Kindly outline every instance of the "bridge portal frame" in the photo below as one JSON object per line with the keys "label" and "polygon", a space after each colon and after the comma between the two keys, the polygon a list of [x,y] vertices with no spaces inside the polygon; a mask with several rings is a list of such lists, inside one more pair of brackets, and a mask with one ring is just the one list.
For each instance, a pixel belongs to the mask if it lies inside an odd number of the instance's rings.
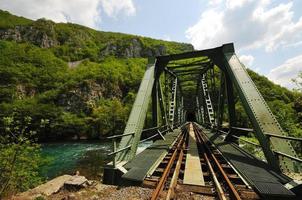
{"label": "bridge portal frame", "polygon": [[[236,133],[232,127],[236,127],[236,119],[234,95],[235,88],[254,129],[255,135],[259,142],[268,163],[276,172],[285,171],[297,171],[296,163],[289,158],[276,153],[276,151],[281,152],[293,157],[297,157],[296,153],[289,142],[276,137],[269,137],[269,133],[282,136],[287,136],[284,132],[260,93],[249,76],[244,66],[239,60],[235,53],[234,46],[230,43],[217,48],[158,57],[154,60],[150,60],[143,78],[134,103],[125,129],[118,148],[123,150],[116,153],[115,162],[125,163],[134,158],[142,134],[148,108],[151,98],[152,100],[153,125],[159,127],[158,112],[160,108],[161,118],[161,122],[163,126],[168,126],[172,129],[184,122],[186,110],[183,102],[177,102],[183,98],[181,91],[181,83],[177,81],[177,75],[172,71],[173,67],[167,67],[169,62],[174,61],[200,57],[207,57],[211,63],[219,68],[221,73],[219,94],[216,113],[217,118],[214,122],[210,120],[206,120],[205,114],[207,108],[205,107],[197,113],[205,115],[203,116],[197,116],[199,123],[205,123],[210,124],[212,130],[219,132],[220,127],[221,129],[226,96],[228,110],[229,130],[225,140],[233,140]],[[168,85],[173,80],[175,83],[175,96],[169,100],[167,93],[172,87]],[[199,104],[205,105],[204,95],[200,95],[200,91],[197,89],[198,105],[198,110],[203,107]],[[165,73],[165,90],[166,94],[164,96],[162,91],[160,75]],[[168,117],[171,110],[166,105],[174,105],[173,109],[173,121]],[[208,66],[200,75],[204,74],[211,66]],[[181,71],[185,73],[191,73],[184,70]],[[199,88],[201,83],[197,83]],[[181,66],[176,65],[178,69]],[[172,80],[169,81],[169,75]],[[179,117],[174,115],[178,115],[182,115]],[[174,116],[177,121],[175,123]]]}

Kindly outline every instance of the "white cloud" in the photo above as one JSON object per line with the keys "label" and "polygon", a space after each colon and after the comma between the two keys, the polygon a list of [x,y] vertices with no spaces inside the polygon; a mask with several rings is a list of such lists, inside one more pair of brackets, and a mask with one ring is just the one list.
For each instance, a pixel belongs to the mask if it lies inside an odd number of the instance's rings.
{"label": "white cloud", "polygon": [[44,18],[50,19],[56,22],[71,22],[81,24],[89,27],[96,28],[101,20],[101,15],[102,11],[108,15],[108,16],[113,17],[120,13],[131,15],[135,14],[135,8],[132,0],[25,0],[0,0],[0,9],[6,10],[18,15],[33,19]]}
{"label": "white cloud", "polygon": [[251,67],[254,61],[254,57],[251,55],[241,55],[239,58],[240,61],[247,67]]}
{"label": "white cloud", "polygon": [[101,0],[102,4],[102,6],[105,12],[108,16],[115,17],[118,13],[123,12],[128,15],[134,15],[136,11],[135,7],[132,1],[133,0]]}
{"label": "white cloud", "polygon": [[301,55],[294,57],[285,61],[285,63],[271,70],[268,75],[268,78],[274,82],[288,88],[294,88],[295,86],[291,80],[294,78],[295,78],[299,75],[297,74],[302,71],[302,53]]}
{"label": "white cloud", "polygon": [[222,3],[223,0],[210,0],[209,3],[209,5],[217,5],[221,3]]}
{"label": "white cloud", "polygon": [[250,0],[226,0],[226,7],[230,9],[235,9],[237,7],[241,7]]}
{"label": "white cloud", "polygon": [[234,42],[237,48],[241,50],[263,48],[268,52],[273,51],[281,47],[286,47],[289,45],[293,45],[302,40],[302,17],[295,22],[293,18],[294,13],[292,10],[293,3],[289,2],[284,4],[282,3],[276,5],[271,3],[269,0],[223,0],[223,6],[215,4],[216,0],[202,13],[198,22],[194,25],[188,28],[186,32],[186,37],[189,39],[196,49],[201,49],[219,46],[224,43]]}

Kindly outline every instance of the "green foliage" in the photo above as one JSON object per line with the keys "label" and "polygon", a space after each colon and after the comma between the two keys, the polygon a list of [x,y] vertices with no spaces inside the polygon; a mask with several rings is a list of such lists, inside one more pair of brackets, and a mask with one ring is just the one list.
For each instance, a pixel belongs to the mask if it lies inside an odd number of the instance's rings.
{"label": "green foliage", "polygon": [[111,100],[109,99],[102,99],[97,107],[93,109],[93,114],[92,114],[94,126],[97,128],[97,131],[99,135],[105,135],[118,133],[122,133],[129,113],[129,110],[117,99],[115,98]]}
{"label": "green foliage", "polygon": [[34,199],[35,200],[46,200],[43,196],[39,196]]}
{"label": "green foliage", "polygon": [[[24,92],[34,90],[37,92],[41,92],[58,87],[63,83],[64,79],[64,75],[67,71],[67,65],[61,60],[55,57],[51,51],[45,49],[41,49],[29,44],[17,44],[13,42],[0,41],[0,75],[1,77],[0,84],[9,86],[8,89],[13,85],[22,85],[24,88]],[[12,89],[5,92],[10,93],[11,98],[14,94],[14,90]],[[4,98],[6,95],[1,94]]]}
{"label": "green foliage", "polygon": [[85,118],[77,116],[78,115],[68,112],[63,112],[61,116],[61,120],[59,124],[59,133],[63,134],[63,136],[69,135],[67,134],[74,135],[85,135],[85,133],[87,130],[87,126]]}
{"label": "green foliage", "polygon": [[248,69],[249,70],[247,70],[252,79],[255,83],[258,89],[261,93],[266,101],[273,101],[277,99],[282,101],[285,103],[289,103],[294,101],[295,97],[294,93],[285,88],[275,84],[267,79],[265,76],[262,76]]}
{"label": "green foliage", "polygon": [[9,12],[0,10],[0,29],[14,28],[15,26],[20,25],[28,25],[32,23],[32,21],[28,19],[21,17],[15,16],[10,14]]}
{"label": "green foliage", "polygon": [[[40,139],[70,137],[74,135],[86,135],[95,136],[99,128],[93,124],[91,128],[86,125],[91,123],[92,109],[98,104],[99,98],[89,102],[84,95],[89,95],[94,93],[95,87],[100,90],[101,94],[100,98],[118,98],[122,103],[126,110],[130,108],[134,99],[133,95],[136,91],[138,87],[146,65],[146,59],[141,58],[119,59],[112,57],[108,57],[98,63],[85,60],[76,68],[68,69],[65,62],[58,58],[48,49],[42,49],[29,44],[19,44],[12,42],[4,41],[0,41],[0,73],[2,78],[0,81],[1,85],[0,98],[0,107],[2,111],[0,116],[7,116],[16,110],[18,117],[27,116],[31,116],[33,120],[32,127],[38,129],[41,119],[47,119],[51,123],[46,127],[37,131]],[[84,94],[75,94],[81,103],[78,107],[71,107],[71,111],[66,109],[65,104],[61,105],[61,97],[75,90],[83,91]],[[75,98],[74,95],[69,98]]]}
{"label": "green foliage", "polygon": [[297,77],[298,78],[293,79],[292,81],[296,84],[297,88],[298,91],[302,92],[302,71],[300,71]]}
{"label": "green foliage", "polygon": [[[1,181],[0,190],[0,198],[10,195],[16,192],[24,191],[35,186],[40,183],[42,180],[39,175],[38,170],[41,165],[44,164],[44,160],[40,156],[40,146],[32,142],[36,133],[37,132],[30,127],[32,121],[31,117],[27,117],[19,118],[14,115],[2,118],[1,122],[3,129],[0,136],[0,183]],[[45,121],[39,125],[42,127],[48,123]]]}
{"label": "green foliage", "polygon": [[[289,90],[285,88],[275,84],[267,79],[267,78],[256,73],[248,69],[248,72],[252,79],[278,121],[281,126],[287,135],[295,137],[302,137],[302,125],[301,121],[302,111],[302,102],[301,104],[302,95],[301,93]],[[246,127],[252,127],[247,116],[239,99],[237,99],[236,108],[237,121],[239,126]],[[258,151],[260,150],[252,146],[247,144],[241,143],[244,144],[244,148],[263,160],[263,155]],[[300,155],[301,148],[301,144],[298,142],[291,142],[298,155]],[[243,138],[254,142],[256,141],[258,142],[254,135],[249,135],[251,136]]]}
{"label": "green foliage", "polygon": [[285,132],[292,136],[301,137],[302,135],[302,125],[299,117],[302,109],[299,111],[299,99],[302,99],[302,94],[300,93],[291,91],[285,88],[275,84],[268,80],[266,77],[258,75],[258,74],[248,69],[249,74],[255,83],[257,87],[260,91],[264,99],[265,99],[273,113],[276,117],[281,126]]}
{"label": "green foliage", "polygon": [[[248,143],[241,140],[239,140],[240,144],[239,142],[240,147],[241,147],[253,155],[262,160],[265,160],[265,157],[263,152],[261,148],[259,147],[255,147],[255,145],[251,144]],[[242,139],[259,145],[259,141],[254,137],[250,137],[252,136],[246,137],[242,136],[239,138],[243,138]]]}

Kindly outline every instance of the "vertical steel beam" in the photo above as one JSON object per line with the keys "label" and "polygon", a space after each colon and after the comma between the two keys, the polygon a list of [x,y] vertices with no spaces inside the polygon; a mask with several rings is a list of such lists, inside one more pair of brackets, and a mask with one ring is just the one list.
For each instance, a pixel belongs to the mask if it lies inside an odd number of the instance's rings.
{"label": "vertical steel beam", "polygon": [[221,70],[220,75],[220,84],[218,104],[217,119],[217,129],[221,129],[223,121],[224,108],[225,94],[225,80],[223,72]]}
{"label": "vertical steel beam", "polygon": [[196,98],[196,103],[197,113],[197,117],[196,118],[198,123],[201,123],[201,117],[200,108],[199,99],[197,95]]}
{"label": "vertical steel beam", "polygon": [[167,116],[167,115],[164,103],[162,88],[160,80],[158,80],[158,95],[159,103],[161,114],[162,122],[165,124],[163,125],[168,125]]}
{"label": "vertical steel beam", "polygon": [[152,123],[153,127],[159,126],[158,125],[158,90],[157,92],[158,88],[158,82],[159,81],[155,80],[152,90]]}
{"label": "vertical steel beam", "polygon": [[227,91],[227,102],[228,108],[229,122],[229,126],[232,127],[236,126],[236,120],[235,103],[235,99],[234,94],[233,83],[229,75],[227,74],[225,74],[226,87]]}

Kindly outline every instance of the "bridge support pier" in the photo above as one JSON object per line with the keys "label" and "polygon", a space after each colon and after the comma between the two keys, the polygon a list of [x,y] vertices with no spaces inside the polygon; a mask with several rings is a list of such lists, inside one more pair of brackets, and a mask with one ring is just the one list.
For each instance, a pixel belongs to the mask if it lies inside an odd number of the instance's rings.
{"label": "bridge support pier", "polygon": [[123,174],[124,173],[117,168],[112,167],[112,168],[108,165],[106,165],[104,169],[103,183],[105,184],[114,185],[119,185],[121,178]]}

